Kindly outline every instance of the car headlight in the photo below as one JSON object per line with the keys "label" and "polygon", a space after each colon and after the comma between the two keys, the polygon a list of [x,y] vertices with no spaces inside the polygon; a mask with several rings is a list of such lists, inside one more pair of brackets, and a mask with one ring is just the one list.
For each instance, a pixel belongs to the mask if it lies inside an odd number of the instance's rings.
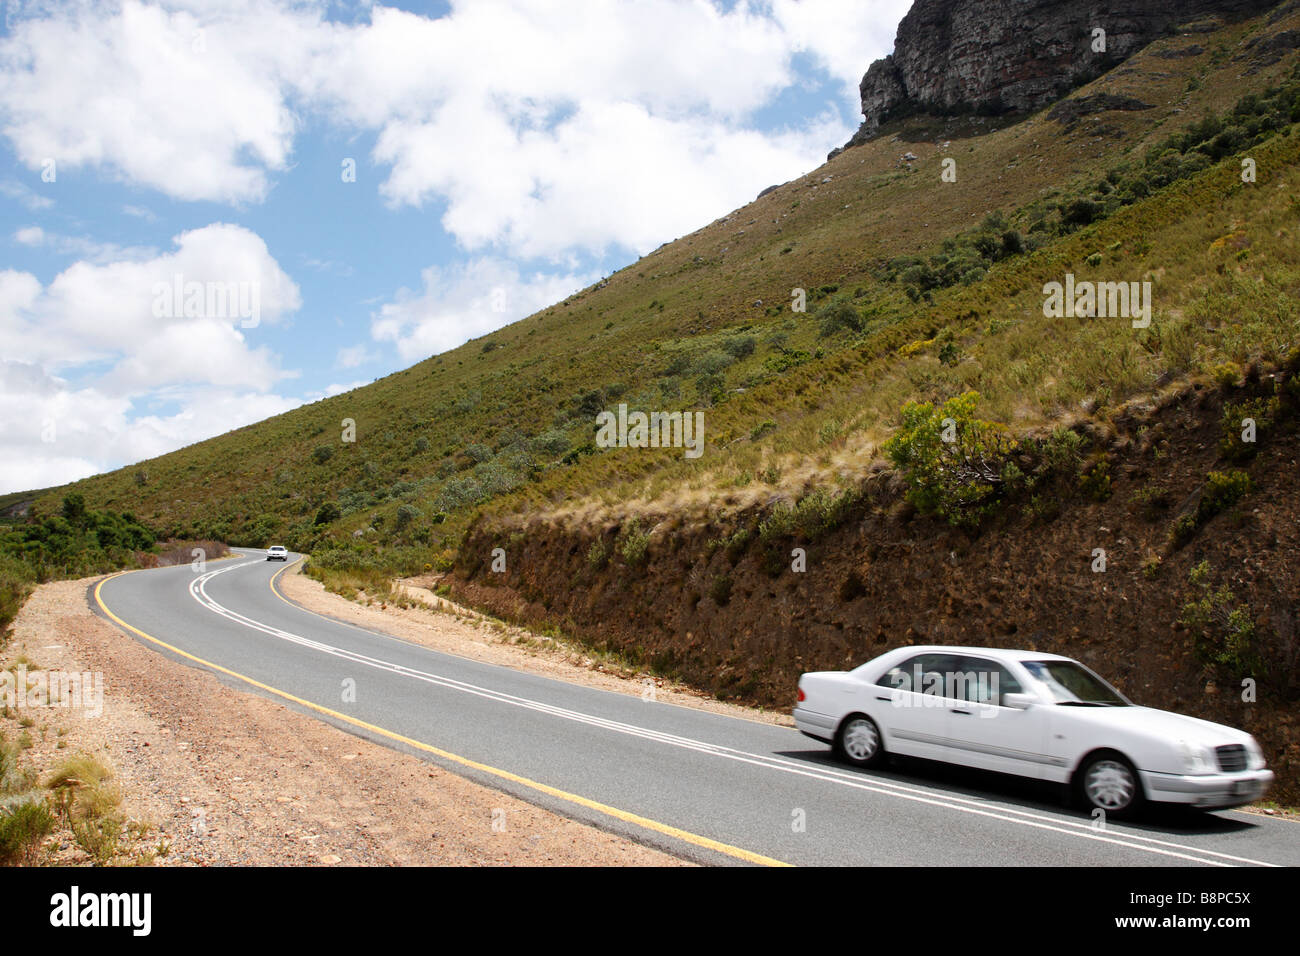
{"label": "car headlight", "polygon": [[1249,758],[1248,768],[1254,770],[1264,769],[1266,762],[1262,750],[1254,738],[1250,737],[1246,743],[1246,747]]}
{"label": "car headlight", "polygon": [[1217,769],[1213,752],[1209,746],[1194,744],[1184,740],[1179,740],[1178,744],[1184,771],[1192,774],[1211,773]]}

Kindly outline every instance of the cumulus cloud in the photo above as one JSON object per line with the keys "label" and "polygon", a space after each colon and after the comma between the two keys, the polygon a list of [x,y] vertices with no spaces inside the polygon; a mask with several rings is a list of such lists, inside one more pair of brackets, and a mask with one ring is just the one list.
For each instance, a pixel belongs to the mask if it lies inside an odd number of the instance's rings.
{"label": "cumulus cloud", "polygon": [[808,54],[842,84],[844,93],[856,106],[859,83],[871,61],[891,52],[898,24],[913,4],[912,0],[772,0],[772,13],[787,37],[792,49]]}
{"label": "cumulus cloud", "polygon": [[[299,287],[280,268],[259,236],[243,227],[219,223],[175,235],[173,252],[107,262],[76,261],[43,287],[30,273],[0,272],[0,327],[9,357],[58,369],[98,362],[112,365],[103,382],[123,390],[177,382],[204,382],[262,387],[279,376],[268,350],[250,345],[244,334],[252,318],[272,323],[301,307]],[[219,294],[229,291],[245,293],[245,297]]]}
{"label": "cumulus cloud", "polygon": [[391,342],[405,361],[415,361],[449,349],[537,311],[594,282],[597,275],[522,274],[514,263],[492,258],[481,258],[449,267],[432,266],[422,271],[423,288],[418,291],[400,290],[394,300],[381,306],[371,317],[371,332],[375,340]]}
{"label": "cumulus cloud", "polygon": [[180,199],[254,203],[265,197],[275,175],[289,168],[298,128],[315,117],[342,130],[374,132],[373,160],[388,170],[380,190],[394,206],[447,202],[443,225],[465,248],[528,257],[578,251],[600,255],[610,244],[641,252],[751,197],[756,189],[807,170],[852,130],[837,109],[802,118],[795,130],[757,132],[752,115],[797,81],[792,56],[802,51],[844,86],[842,104],[852,106],[853,86],[869,62],[887,49],[907,0],[741,0],[727,9],[705,0],[574,1],[558,4],[513,0],[453,0],[447,16],[433,18],[376,4],[357,24],[329,21],[324,4],[241,0],[215,5],[182,2],[102,4],[92,1],[14,20],[0,46],[0,118],[21,162],[33,170],[52,157],[63,167],[93,167]]}
{"label": "cumulus cloud", "polygon": [[301,401],[280,396],[219,388],[190,388],[167,393],[168,402],[180,403],[180,410],[170,414],[136,414],[135,406],[144,402],[147,396],[134,397],[104,391],[95,387],[77,387],[31,363],[8,360],[0,363],[0,441],[6,452],[0,459],[0,492],[35,489],[66,483],[130,462],[144,460],[296,407]]}
{"label": "cumulus cloud", "polygon": [[235,4],[211,11],[178,9],[128,0],[120,5],[80,4],[50,8],[45,16],[17,19],[0,45],[0,104],[5,130],[21,162],[35,170],[53,158],[56,170],[99,165],[132,182],[147,185],[179,199],[236,201],[261,200],[268,187],[268,172],[286,168],[295,127],[279,71],[289,65],[290,50],[268,50],[265,43],[287,40],[301,16],[266,4]]}
{"label": "cumulus cloud", "polygon": [[[241,227],[218,223],[174,236],[172,252],[136,251],[133,257],[110,261],[78,260],[44,285],[33,274],[11,269],[0,271],[0,338],[5,344],[5,360],[0,365],[0,442],[6,450],[0,465],[0,490],[12,491],[63,483],[129,462],[152,457],[295,407],[300,401],[272,393],[274,384],[288,376],[268,347],[253,345],[241,311],[210,312],[208,297],[187,312],[183,295],[180,308],[159,308],[162,289],[227,288],[242,282],[256,292],[261,320],[272,324],[300,307],[300,290],[276,263],[259,236]],[[37,228],[25,238],[46,245],[62,241]],[[151,410],[159,401],[177,410],[164,414]],[[92,249],[103,259],[109,248]]]}

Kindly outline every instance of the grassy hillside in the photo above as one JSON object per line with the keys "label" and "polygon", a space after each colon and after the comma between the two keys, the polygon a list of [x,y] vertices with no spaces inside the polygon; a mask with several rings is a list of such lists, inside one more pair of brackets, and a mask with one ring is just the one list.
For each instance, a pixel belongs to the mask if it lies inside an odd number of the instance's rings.
{"label": "grassy hillside", "polygon": [[[1210,375],[1221,365],[1279,358],[1295,346],[1297,159],[1295,55],[1263,40],[1300,26],[1296,12],[1163,41],[1071,97],[1072,109],[1019,118],[911,119],[547,310],[368,386],[74,486],[94,506],[127,510],[165,535],[263,545],[275,540],[347,563],[401,571],[448,565],[475,515],[551,512],[590,517],[656,500],[691,510],[763,499],[865,474],[908,400],[940,401],[973,388],[983,396],[980,414],[1022,429],[1084,414],[1097,418],[1174,377]],[[595,413],[622,402],[648,410],[704,409],[707,449],[697,461],[676,450],[596,450]],[[1042,285],[1070,271],[1082,279],[1154,282],[1155,320],[1138,332],[1122,321],[1042,318]],[[40,516],[56,513],[66,488],[23,497]],[[1257,161],[1258,182],[1240,182],[1242,150]],[[795,288],[808,292],[807,312],[790,310]],[[943,159],[956,160],[956,182],[942,181]]]}

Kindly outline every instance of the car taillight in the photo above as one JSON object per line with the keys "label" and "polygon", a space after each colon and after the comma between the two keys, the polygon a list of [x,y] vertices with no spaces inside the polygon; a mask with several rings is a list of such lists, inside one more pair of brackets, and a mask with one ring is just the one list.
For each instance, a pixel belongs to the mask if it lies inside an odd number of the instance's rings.
{"label": "car taillight", "polygon": [[798,702],[802,702],[806,700],[806,696],[801,686],[798,689],[797,698]]}

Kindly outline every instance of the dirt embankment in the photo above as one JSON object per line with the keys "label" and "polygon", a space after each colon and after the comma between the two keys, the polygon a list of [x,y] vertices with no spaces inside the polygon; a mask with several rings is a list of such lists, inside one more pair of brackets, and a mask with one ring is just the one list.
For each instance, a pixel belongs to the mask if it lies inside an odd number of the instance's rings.
{"label": "dirt embankment", "polygon": [[[705,524],[682,522],[679,515],[637,515],[641,527],[654,526],[646,558],[631,565],[619,554],[619,520],[594,528],[556,527],[539,517],[471,529],[451,581],[456,598],[512,621],[553,626],[730,699],[789,708],[800,672],[846,668],[897,646],[928,643],[1021,647],[1075,656],[1112,680],[1137,702],[1245,728],[1260,740],[1278,777],[1277,800],[1300,802],[1300,704],[1296,697],[1300,649],[1300,481],[1293,391],[1254,460],[1237,464],[1221,458],[1223,401],[1239,402],[1272,387],[1267,379],[1226,394],[1200,385],[1169,394],[1159,405],[1117,418],[1110,430],[1093,429],[1093,456],[1105,456],[1112,476],[1110,498],[1096,501],[1079,488],[1036,504],[1015,501],[973,535],[913,514],[897,477],[882,469],[866,481],[862,498],[846,522],[813,542],[794,537],[764,544],[756,532],[766,508],[715,516]],[[1244,701],[1240,678],[1198,657],[1194,632],[1180,623],[1185,604],[1206,593],[1188,578],[1200,561],[1208,562],[1210,584],[1232,590],[1232,607],[1246,607],[1266,669],[1255,668],[1258,701]],[[1254,488],[1241,502],[1212,518],[1180,549],[1168,544],[1175,519],[1195,510],[1210,471],[1247,470]],[[796,547],[806,548],[806,572],[792,571],[790,553]],[[491,571],[491,552],[507,549],[506,572]],[[747,541],[731,537],[745,527],[752,531]],[[1105,571],[1097,570],[1098,549],[1104,550]]]}
{"label": "dirt embankment", "polygon": [[[84,751],[110,767],[125,796],[122,809],[130,822],[114,863],[151,862],[157,865],[606,865],[678,865],[676,858],[483,787],[423,760],[363,740],[164,657],[96,616],[87,605],[88,580],[45,584],[36,590],[15,620],[12,642],[0,652],[0,666],[103,673],[103,713],[56,707],[11,707],[0,718],[0,729],[9,740],[26,739],[23,762],[45,776],[69,755]],[[46,840],[38,857],[41,862],[75,864],[89,861],[65,829]],[[349,615],[354,608],[366,625],[383,627],[383,617],[330,594],[320,599]]]}

